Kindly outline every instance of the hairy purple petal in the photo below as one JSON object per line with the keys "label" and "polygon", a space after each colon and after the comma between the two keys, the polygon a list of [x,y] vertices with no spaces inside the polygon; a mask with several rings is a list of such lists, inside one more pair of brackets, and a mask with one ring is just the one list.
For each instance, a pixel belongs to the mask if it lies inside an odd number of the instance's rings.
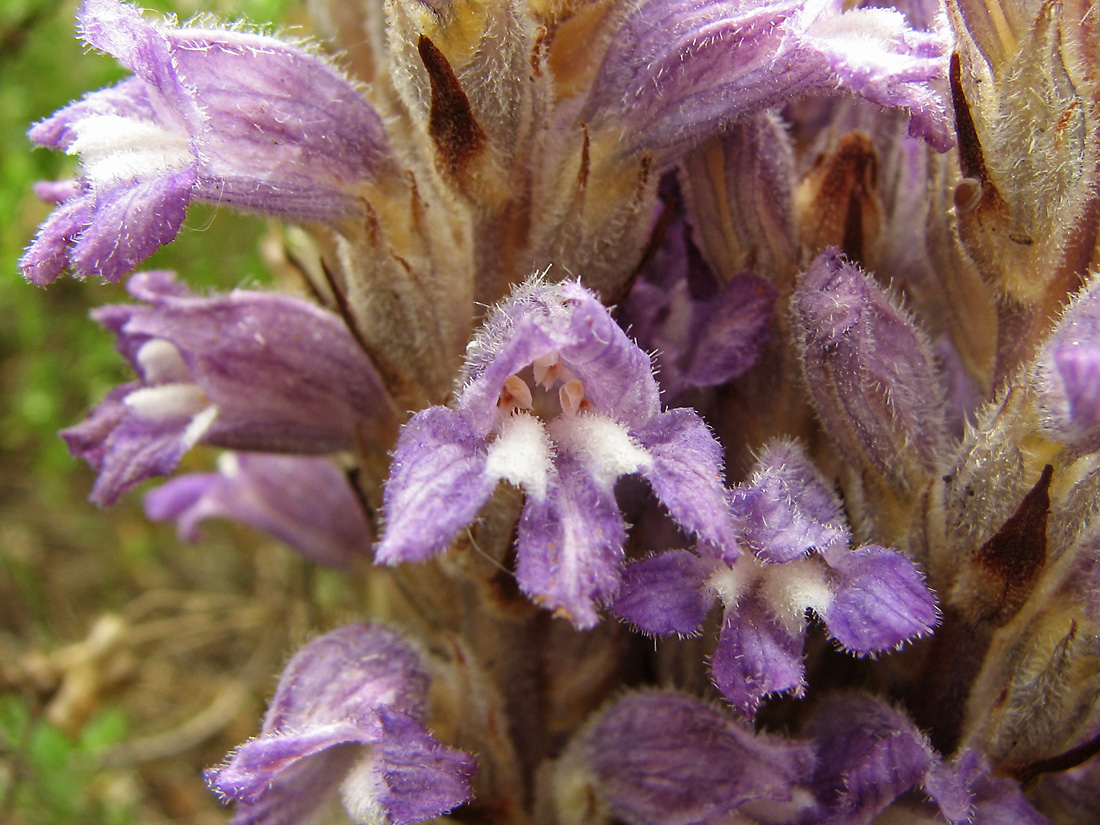
{"label": "hairy purple petal", "polygon": [[156,420],[150,420],[134,414],[126,402],[131,393],[141,388],[140,383],[131,383],[114,388],[83,422],[60,432],[73,455],[85,459],[98,474],[89,499],[101,506],[111,506],[121,494],[135,485],[154,477],[171,474],[190,445],[188,431],[191,419],[185,416]]}
{"label": "hairy purple petal", "polygon": [[417,721],[406,714],[381,711],[383,737],[366,760],[371,768],[368,777],[357,771],[343,786],[345,806],[353,809],[353,802],[375,793],[378,783],[382,786],[376,804],[384,809],[395,825],[405,825],[430,819],[446,813],[469,800],[471,796],[471,781],[476,769],[475,759],[467,753],[441,745]]}
{"label": "hairy purple petal", "polygon": [[849,552],[843,551],[830,555],[831,565],[835,575],[833,599],[822,618],[831,634],[846,650],[859,654],[866,654],[891,648],[931,631],[938,621],[935,600],[914,564],[897,551],[875,545],[868,545]]}
{"label": "hairy purple petal", "polygon": [[617,818],[631,825],[691,825],[723,822],[742,805],[753,800],[790,800],[799,784],[807,779],[812,767],[812,754],[806,745],[756,734],[700,700],[674,693],[656,692],[631,695],[605,709],[583,741],[599,792]]}
{"label": "hairy purple petal", "polygon": [[[272,37],[232,30],[185,28],[145,21],[138,8],[113,0],[85,0],[79,14],[82,34],[90,45],[116,57],[137,76],[66,107],[29,130],[32,141],[82,157],[81,180],[84,193],[79,223],[68,217],[47,222],[23,258],[21,269],[35,283],[49,283],[69,264],[82,276],[96,274],[115,281],[178,233],[188,204],[196,199],[303,221],[333,222],[363,214],[362,186],[394,167],[382,121],[358,88],[319,55]],[[58,246],[62,239],[70,250],[65,261]]]}
{"label": "hairy purple petal", "polygon": [[533,280],[517,288],[510,299],[493,314],[468,347],[467,380],[459,396],[456,408],[470,412],[477,432],[487,434],[495,421],[497,400],[506,379],[541,356],[558,351],[563,364],[584,383],[586,397],[596,409],[631,427],[644,424],[660,411],[659,394],[648,356],[627,337],[595,295],[576,283],[548,284]]}
{"label": "hairy purple petal", "polygon": [[372,530],[345,476],[327,458],[296,456],[229,454],[223,456],[217,473],[191,474],[173,480],[150,492],[145,499],[146,515],[155,520],[176,520],[181,538],[198,541],[198,524],[207,518],[224,517],[252,526],[284,541],[309,560],[326,566],[343,568],[368,555],[372,541]]}
{"label": "hairy purple petal", "polygon": [[195,181],[194,170],[186,169],[181,171],[132,182],[96,193],[93,217],[89,226],[76,238],[70,251],[70,260],[78,273],[86,274],[95,273],[110,281],[115,281],[132,270],[161,246],[173,241],[182,225]]}
{"label": "hairy purple petal", "polygon": [[371,421],[388,420],[393,411],[377,372],[341,319],[311,303],[286,296],[239,290],[220,297],[200,298],[180,295],[173,284],[162,284],[160,278],[134,276],[130,290],[151,303],[150,307],[134,306],[119,335],[139,341],[163,340],[175,345],[207,398],[219,407],[219,416],[212,430],[212,443],[247,449],[314,453],[354,447],[356,430]]}
{"label": "hairy purple petal", "polygon": [[944,93],[950,42],[946,33],[912,31],[900,13],[891,9],[844,9],[839,0],[810,4],[794,2],[749,3],[724,0],[649,0],[636,8],[617,33],[599,71],[580,119],[613,128],[624,136],[626,150],[684,151],[742,116],[812,94],[846,93],[911,113],[911,132],[921,134],[943,151],[951,145],[951,123]]}
{"label": "hairy purple petal", "polygon": [[614,597],[618,591],[625,523],[610,489],[603,488],[571,457],[562,454],[556,461],[557,473],[543,501],[528,499],[519,524],[517,542],[518,558],[516,572],[521,589],[544,606],[566,617],[580,628],[595,626],[599,619],[595,604]]}
{"label": "hairy purple petal", "polygon": [[705,588],[706,579],[715,564],[686,550],[671,550],[627,565],[623,572],[621,591],[611,607],[616,613],[643,631],[657,635],[677,634],[686,635],[696,632],[715,599]]}
{"label": "hairy purple petal", "polygon": [[716,686],[741,715],[752,719],[764,698],[769,694],[791,691],[800,692],[804,681],[803,652],[805,631],[793,633],[770,615],[753,594],[740,601],[736,607],[727,609],[720,636],[711,661],[711,673]]}
{"label": "hairy purple petal", "polygon": [[939,765],[939,759],[925,738],[904,715],[871,696],[851,695],[831,699],[821,706],[808,730],[817,743],[818,759],[813,782],[816,794],[831,810],[837,821],[868,823],[899,796],[922,783],[927,774]]}
{"label": "hairy purple petal", "polygon": [[832,491],[796,442],[772,442],[762,453],[748,482],[736,488],[731,495],[731,509],[740,523],[741,537],[761,559],[775,563],[789,562],[815,550],[820,551],[835,545],[847,545],[850,535],[837,495]]}
{"label": "hairy purple petal", "polygon": [[659,499],[668,509],[675,521],[698,538],[723,548],[729,561],[735,559],[738,553],[735,526],[730,516],[722,474],[722,450],[704,422],[692,409],[679,408],[659,414],[635,433],[642,447],[653,459],[652,465],[641,467],[640,473],[650,484]]}
{"label": "hairy purple petal", "polygon": [[75,239],[81,235],[93,220],[95,204],[92,194],[77,194],[58,205],[40,226],[35,238],[28,247],[20,261],[20,267],[25,278],[35,285],[44,286],[56,280],[68,264],[69,251]]}
{"label": "hairy purple petal", "polygon": [[835,250],[825,250],[801,277],[792,298],[792,319],[807,385],[824,427],[853,466],[873,468],[901,490],[923,484],[935,469],[938,455],[945,442],[944,408],[934,353],[929,342],[910,317],[894,303],[890,295]]}
{"label": "hairy purple petal", "polygon": [[385,489],[383,507],[385,530],[383,538],[376,550],[376,558],[380,563],[392,564],[404,561],[422,561],[447,547],[461,528],[470,523],[492,492],[497,480],[486,473],[486,448],[471,429],[465,416],[445,408],[434,407],[417,414],[402,428]]}

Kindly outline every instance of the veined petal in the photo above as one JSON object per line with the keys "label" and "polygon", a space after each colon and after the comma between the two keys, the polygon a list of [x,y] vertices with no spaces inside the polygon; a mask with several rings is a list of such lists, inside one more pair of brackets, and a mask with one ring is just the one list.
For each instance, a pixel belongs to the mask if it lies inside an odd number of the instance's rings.
{"label": "veined petal", "polygon": [[633,433],[652,460],[652,464],[639,470],[677,523],[699,538],[716,546],[728,561],[734,560],[739,553],[735,526],[729,510],[723,478],[721,449],[702,419],[692,409],[678,408],[660,414]]}
{"label": "veined petal", "polygon": [[714,596],[706,586],[707,579],[715,563],[685,550],[672,550],[630,563],[623,569],[621,589],[612,606],[614,612],[644,632],[660,635],[674,634],[687,635],[697,630],[714,602]]}
{"label": "veined petal", "polygon": [[839,500],[796,442],[777,441],[768,445],[761,455],[748,482],[736,488],[731,495],[731,508],[740,525],[740,536],[760,558],[773,563],[789,562],[810,552],[848,543],[850,535]]}
{"label": "veined petal", "polygon": [[95,117],[110,116],[129,118],[138,121],[156,122],[156,112],[150,100],[144,80],[136,77],[130,77],[113,86],[89,93],[80,100],[63,107],[47,118],[33,125],[28,131],[28,137],[36,144],[66,152],[79,135],[78,125]]}
{"label": "veined petal", "polygon": [[882,105],[910,111],[912,132],[921,134],[943,151],[951,145],[951,124],[945,94],[950,38],[946,32],[919,32],[909,29],[901,13],[886,9],[844,10],[839,0],[818,0],[812,3],[786,2],[752,3],[723,0],[650,0],[639,5],[618,31],[600,69],[580,119],[598,128],[621,129],[626,151],[684,152],[741,116],[811,94],[849,93]]}
{"label": "veined petal", "polygon": [[871,696],[851,695],[833,699],[820,708],[810,726],[809,732],[818,743],[818,758],[814,781],[817,795],[839,821],[868,822],[903,793],[920,784],[939,764],[939,760],[926,739],[904,715]]}
{"label": "veined petal", "polygon": [[717,687],[739,713],[750,719],[755,716],[761,702],[768,694],[792,691],[800,693],[804,679],[803,652],[805,630],[792,634],[781,622],[770,616],[754,594],[741,599],[736,607],[727,610],[718,643],[711,660],[711,673]]}
{"label": "veined petal", "polygon": [[61,432],[72,454],[86,460],[98,475],[90,496],[91,501],[101,506],[110,506],[126,491],[135,485],[151,478],[171,473],[188,447],[187,430],[190,419],[150,421],[136,414],[125,404],[125,398],[141,385],[133,383],[114,388],[103,401],[93,409],[85,421]]}
{"label": "veined petal", "polygon": [[145,498],[146,515],[153,520],[176,520],[181,537],[191,541],[198,541],[198,525],[207,518],[224,517],[252,526],[284,541],[309,560],[326,566],[342,568],[368,556],[373,538],[371,527],[345,476],[326,458],[300,456],[256,455],[226,453],[221,457],[218,473],[191,474],[173,480],[152,491]]}
{"label": "veined petal", "polygon": [[376,560],[386,564],[421,561],[447,548],[461,528],[471,523],[492,493],[497,481],[487,470],[487,446],[474,432],[466,416],[444,407],[432,407],[417,414],[402,428],[383,497],[384,535],[376,550]]}
{"label": "veined petal", "polygon": [[191,137],[201,159],[196,197],[245,209],[288,216],[292,219],[326,221],[363,211],[353,188],[391,171],[394,163],[382,120],[358,87],[317,54],[275,38],[243,32],[208,29],[171,28],[164,31],[176,72],[202,106],[203,123]]}
{"label": "veined petal", "polygon": [[81,36],[93,47],[113,56],[145,83],[154,107],[161,117],[176,118],[192,127],[202,119],[199,109],[180,79],[172,69],[172,61],[167,40],[154,24],[144,20],[138,7],[114,0],[83,0],[78,16]]}
{"label": "veined petal", "polygon": [[68,265],[70,248],[77,238],[87,229],[94,217],[95,203],[92,193],[80,193],[57,206],[40,226],[35,238],[24,253],[19,262],[20,269],[26,279],[35,285],[44,286],[56,280]]}
{"label": "veined petal", "polygon": [[109,281],[116,281],[133,269],[161,246],[173,240],[183,223],[195,180],[194,169],[190,169],[134,182],[95,194],[94,219],[74,240],[69,256],[74,267],[80,273],[95,273]]}
{"label": "veined petal", "polygon": [[469,800],[471,796],[471,781],[476,769],[475,758],[464,752],[444,746],[426,731],[421,724],[407,714],[383,709],[380,713],[382,736],[366,758],[357,765],[343,782],[341,796],[345,807],[354,822],[371,825],[379,821],[379,813],[383,814],[384,820],[399,825],[407,825],[440,816]]}
{"label": "veined petal", "polygon": [[[361,719],[309,727],[305,732],[265,736],[248,741],[235,751],[226,765],[208,770],[205,776],[211,787],[224,798],[250,804],[257,802],[270,793],[279,791],[279,795],[310,792],[309,787],[295,786],[283,782],[281,787],[274,784],[281,774],[304,760],[321,755],[335,746],[347,744],[367,744],[377,741],[381,734],[379,721],[374,715],[365,715]],[[331,758],[336,769],[346,771],[348,766],[342,753]],[[300,782],[303,778],[300,773],[293,777]]]}
{"label": "veined petal", "polygon": [[852,551],[840,551],[829,556],[835,575],[834,598],[822,617],[831,634],[845,649],[858,654],[887,650],[931,631],[938,621],[935,600],[914,564],[897,551],[874,545],[868,545]]}
{"label": "veined petal", "polygon": [[468,411],[476,431],[488,435],[497,419],[496,404],[506,379],[543,356],[558,352],[562,363],[583,383],[585,396],[595,410],[611,416],[628,426],[644,423],[659,411],[659,395],[648,356],[626,336],[594,294],[575,283],[548,284],[535,279],[516,289],[512,297],[493,313],[468,347],[466,380],[457,402],[458,409]]}
{"label": "veined petal", "polygon": [[312,641],[295,654],[285,668],[265,718],[262,731],[264,735],[301,730],[310,723],[323,725],[358,716],[367,710],[385,707],[404,712],[419,720],[423,718],[429,680],[416,652],[398,633],[382,625],[354,624],[332,631]]}
{"label": "veined petal", "polygon": [[814,762],[808,745],[756,734],[698,699],[669,692],[650,692],[628,696],[603,711],[583,742],[597,792],[618,818],[631,825],[707,825],[728,821],[731,813],[750,800],[791,801],[798,785],[808,779]]}
{"label": "veined petal", "polygon": [[601,488],[574,458],[565,452],[555,459],[556,475],[543,502],[527,499],[518,528],[516,573],[521,589],[542,605],[567,617],[580,628],[594,626],[599,620],[595,604],[613,598],[619,589],[619,569],[622,562],[625,525],[611,490]]}

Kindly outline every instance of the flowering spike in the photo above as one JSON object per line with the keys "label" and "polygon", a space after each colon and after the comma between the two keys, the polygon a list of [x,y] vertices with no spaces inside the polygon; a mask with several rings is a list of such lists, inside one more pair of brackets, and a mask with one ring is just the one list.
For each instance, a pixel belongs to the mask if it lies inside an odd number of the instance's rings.
{"label": "flowering spike", "polygon": [[83,158],[79,188],[58,206],[24,256],[20,268],[36,284],[50,283],[69,265],[81,276],[96,275],[116,281],[178,233],[187,205],[195,199],[302,221],[335,222],[364,214],[362,199],[371,181],[392,171],[393,162],[381,119],[354,84],[316,54],[272,37],[230,30],[183,28],[146,22],[137,8],[114,0],[85,0],[80,12],[82,34],[89,44],[116,57],[137,76],[64,108],[30,130],[32,141]]}

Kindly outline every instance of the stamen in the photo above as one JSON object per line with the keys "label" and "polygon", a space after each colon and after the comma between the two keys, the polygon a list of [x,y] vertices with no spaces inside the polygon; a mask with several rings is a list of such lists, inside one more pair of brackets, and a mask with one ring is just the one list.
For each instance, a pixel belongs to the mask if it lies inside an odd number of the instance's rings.
{"label": "stamen", "polygon": [[524,410],[531,410],[533,403],[533,397],[529,385],[517,375],[511,375],[505,380],[498,403],[498,407],[511,407]]}
{"label": "stamen", "polygon": [[546,389],[550,389],[553,384],[558,378],[558,374],[559,370],[557,368],[560,364],[560,353],[555,351],[535,359],[532,364],[533,373],[536,383]]}
{"label": "stamen", "polygon": [[125,397],[124,402],[134,413],[144,420],[156,423],[162,423],[192,417],[203,411],[210,404],[199,385],[188,383],[179,383],[140,388],[130,393]]}
{"label": "stamen", "polygon": [[153,384],[174,383],[188,383],[191,379],[191,374],[179,350],[175,345],[164,339],[151,339],[142,345],[135,356],[145,381]]}
{"label": "stamen", "polygon": [[578,379],[571,379],[562,386],[559,391],[559,400],[561,408],[565,413],[575,415],[588,402],[585,398],[584,387],[583,383]]}

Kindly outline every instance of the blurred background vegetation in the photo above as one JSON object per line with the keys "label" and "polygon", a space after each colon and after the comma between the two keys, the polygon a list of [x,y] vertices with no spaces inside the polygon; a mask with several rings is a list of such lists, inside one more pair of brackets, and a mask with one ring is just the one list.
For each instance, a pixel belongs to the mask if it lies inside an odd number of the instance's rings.
{"label": "blurred background vegetation", "polygon": [[[17,259],[49,208],[33,198],[32,183],[71,176],[75,159],[30,146],[25,128],[85,92],[115,82],[125,74],[111,58],[88,52],[74,36],[75,0],[0,0],[0,550],[0,822],[20,825],[226,822],[229,815],[203,786],[200,771],[257,731],[264,702],[288,653],[316,629],[346,618],[355,590],[343,578],[310,568],[285,549],[233,525],[209,525],[199,546],[177,543],[171,525],[147,523],[141,512],[141,489],[107,512],[85,501],[93,480],[90,469],[70,456],[57,431],[76,422],[116,384],[130,377],[108,334],[87,318],[90,307],[127,300],[123,287],[63,278],[45,290],[26,284],[17,271]],[[145,265],[176,270],[197,289],[256,286],[271,280],[261,252],[270,232],[262,220],[193,207],[181,237]],[[185,0],[173,3],[145,2],[147,8],[173,11],[183,20],[199,12],[300,27],[305,18],[296,0]],[[189,456],[190,469],[209,467],[212,455]]]}

